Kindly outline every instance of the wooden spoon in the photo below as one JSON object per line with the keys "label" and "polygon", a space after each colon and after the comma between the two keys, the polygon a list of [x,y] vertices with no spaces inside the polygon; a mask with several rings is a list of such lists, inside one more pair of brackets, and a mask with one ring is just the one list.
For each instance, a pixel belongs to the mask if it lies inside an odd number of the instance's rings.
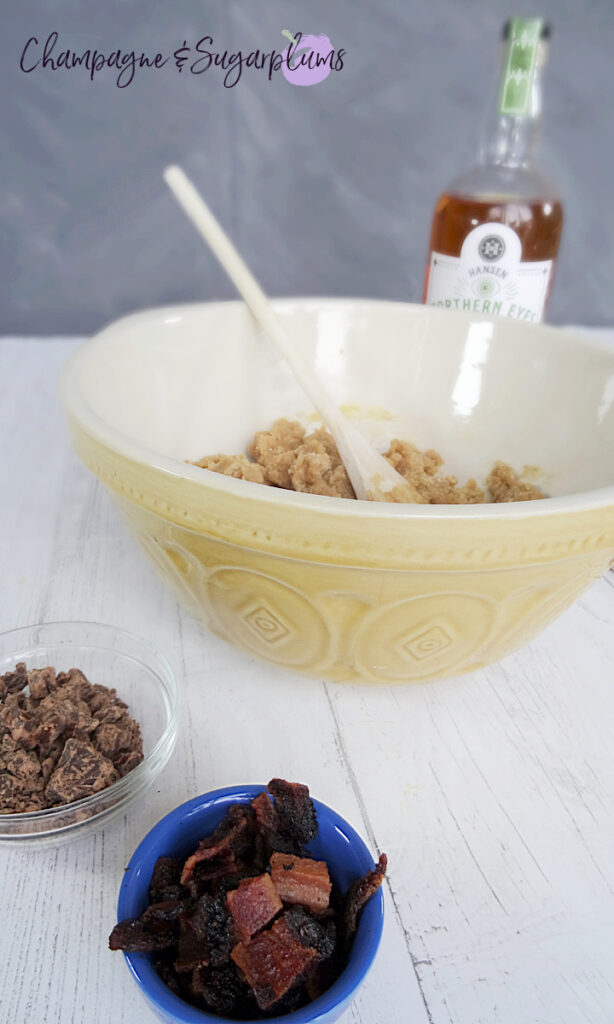
{"label": "wooden spoon", "polygon": [[346,418],[338,408],[325,387],[290,339],[267,297],[193,184],[179,166],[170,166],[164,172],[165,180],[181,206],[214,253],[264,331],[277,346],[292,370],[297,381],[321,415],[335,441],[353,487],[357,498],[380,501],[419,502],[424,501],[414,487],[408,483]]}

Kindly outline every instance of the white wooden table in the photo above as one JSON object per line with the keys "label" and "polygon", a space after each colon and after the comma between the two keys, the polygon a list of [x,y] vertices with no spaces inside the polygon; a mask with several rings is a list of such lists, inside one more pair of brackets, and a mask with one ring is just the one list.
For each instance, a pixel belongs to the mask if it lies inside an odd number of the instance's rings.
{"label": "white wooden table", "polygon": [[129,535],[104,491],[70,451],[57,399],[57,373],[75,340],[0,340],[1,533],[0,566],[0,628],[5,629],[47,620],[81,618],[117,624],[152,640],[168,655],[182,681],[183,717],[176,752],[148,798],[102,832],[62,849],[34,852],[0,850],[0,1021],[4,1024],[146,1024],[153,1019],[119,955],[106,949],[123,869],[142,835],[175,804],[211,788],[239,782],[266,782],[273,774],[309,783],[312,792],[350,820],[375,850],[389,854],[384,938],[377,962],[343,1024],[613,1024],[614,1012],[614,574],[609,573],[530,646],[493,667],[462,679],[398,688],[366,688],[310,682],[251,660],[206,632],[177,605]]}

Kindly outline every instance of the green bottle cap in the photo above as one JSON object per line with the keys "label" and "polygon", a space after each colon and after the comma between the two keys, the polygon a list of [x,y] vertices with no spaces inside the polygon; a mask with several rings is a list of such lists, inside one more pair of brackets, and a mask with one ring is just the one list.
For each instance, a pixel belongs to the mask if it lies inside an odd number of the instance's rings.
{"label": "green bottle cap", "polygon": [[540,18],[527,19],[513,18],[509,23],[509,31],[506,35],[506,51],[502,85],[499,102],[499,111],[501,115],[525,116],[530,113],[533,81],[540,41],[544,27],[544,20]]}

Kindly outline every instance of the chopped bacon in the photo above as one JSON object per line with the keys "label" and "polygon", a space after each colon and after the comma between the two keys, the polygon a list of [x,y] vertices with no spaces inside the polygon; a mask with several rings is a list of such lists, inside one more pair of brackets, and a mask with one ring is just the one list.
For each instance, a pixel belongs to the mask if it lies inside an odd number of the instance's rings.
{"label": "chopped bacon", "polygon": [[[181,877],[181,884],[185,886],[191,878],[197,864],[215,858],[222,854],[241,854],[248,848],[253,839],[254,813],[250,807],[238,804],[232,805],[225,817],[210,837],[202,841],[197,849],[185,862]],[[234,856],[227,859],[234,860]]]}
{"label": "chopped bacon", "polygon": [[228,892],[226,896],[227,905],[234,921],[239,939],[246,940],[263,928],[277,915],[282,908],[281,900],[269,874],[265,873],[254,878],[244,879],[237,888]]}
{"label": "chopped bacon", "polygon": [[179,931],[180,919],[186,910],[186,904],[179,900],[171,900],[150,905],[138,919],[127,919],[115,925],[109,940],[109,948],[113,950],[121,949],[127,952],[151,952],[166,949],[175,944]]}
{"label": "chopped bacon", "polygon": [[[160,857],[155,865],[149,889],[151,904],[138,920],[126,920],[115,926],[110,939],[110,948],[136,952],[151,952],[157,972],[170,989],[189,1004],[219,1016],[244,1021],[288,1017],[329,988],[344,970],[363,906],[380,885],[386,869],[386,857],[383,853],[377,866],[352,885],[345,900],[331,882],[326,862],[310,858],[305,843],[316,834],[315,814],[307,787],[273,778],[269,792],[259,793],[250,804],[233,805],[212,834],[187,858]],[[13,751],[15,741],[7,733],[1,745],[0,756]],[[7,696],[8,701],[21,699],[19,694]]]}
{"label": "chopped bacon", "polygon": [[284,920],[280,918],[271,928],[256,935],[250,941],[239,943],[231,952],[232,959],[242,972],[253,991],[259,1007],[263,1010],[270,1009],[301,981],[308,967],[317,956],[316,950],[302,945],[296,938]]}
{"label": "chopped bacon", "polygon": [[256,815],[257,842],[263,854],[263,867],[271,853],[275,851],[300,855],[302,851],[302,844],[295,834],[285,828],[268,793],[263,791],[251,802]]}
{"label": "chopped bacon", "polygon": [[257,826],[264,831],[271,832],[278,832],[280,829],[280,822],[275,808],[267,792],[263,791],[252,800],[251,805],[256,815]]}
{"label": "chopped bacon", "polygon": [[282,830],[299,843],[304,844],[317,836],[318,828],[316,812],[307,786],[296,783],[290,783],[282,779],[276,778],[269,782],[267,788],[274,798],[275,802],[275,809],[281,823]]}
{"label": "chopped bacon", "polygon": [[387,860],[386,854],[382,853],[375,868],[367,873],[361,878],[352,883],[344,898],[342,911],[343,943],[345,951],[349,951],[357,928],[359,915],[365,905],[381,885],[386,874]]}
{"label": "chopped bacon", "polygon": [[315,912],[321,912],[327,909],[332,885],[326,862],[280,853],[274,853],[271,858],[271,877],[280,897],[284,903],[303,905]]}
{"label": "chopped bacon", "polygon": [[192,896],[196,898],[208,891],[212,884],[222,881],[238,872],[238,865],[234,855],[231,850],[225,850],[209,859],[200,861],[192,865],[188,880],[185,885]]}
{"label": "chopped bacon", "polygon": [[179,860],[169,857],[159,857],[155,864],[149,888],[149,898],[155,903],[164,900],[179,899],[182,895],[181,887],[179,882],[181,873],[181,864]]}

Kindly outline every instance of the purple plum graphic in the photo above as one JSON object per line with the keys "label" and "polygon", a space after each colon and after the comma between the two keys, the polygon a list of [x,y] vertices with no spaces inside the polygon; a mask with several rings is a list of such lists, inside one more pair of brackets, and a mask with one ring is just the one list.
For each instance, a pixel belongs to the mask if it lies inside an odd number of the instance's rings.
{"label": "purple plum graphic", "polygon": [[[324,34],[303,36],[300,32],[294,38],[289,31],[285,30],[281,33],[291,40],[291,44],[283,54],[282,72],[287,81],[294,85],[301,86],[310,86],[318,83],[327,78],[331,70],[331,60],[330,56],[333,46],[328,36]],[[320,60],[318,65],[318,56]]]}

